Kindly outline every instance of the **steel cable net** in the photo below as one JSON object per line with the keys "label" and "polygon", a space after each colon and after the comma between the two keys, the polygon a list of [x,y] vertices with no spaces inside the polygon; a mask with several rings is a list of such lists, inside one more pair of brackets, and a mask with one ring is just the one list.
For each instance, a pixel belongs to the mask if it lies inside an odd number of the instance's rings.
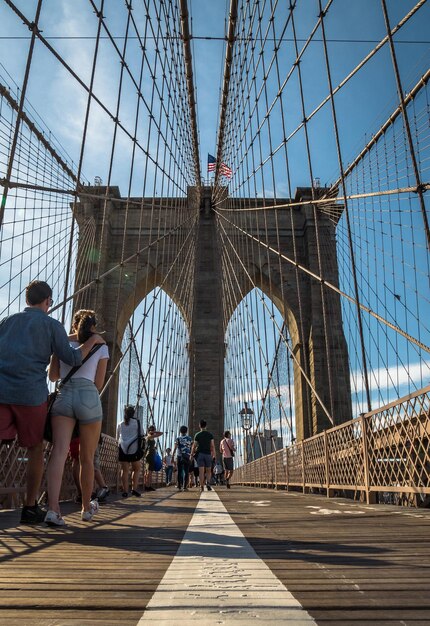
{"label": "steel cable net", "polygon": [[[421,1],[401,7],[393,1],[355,7],[333,0],[305,3],[231,1],[214,186],[214,201],[222,254],[224,318],[229,337],[235,336],[236,355],[228,355],[227,386],[250,390],[257,366],[252,349],[244,350],[248,335],[262,336],[262,322],[249,310],[248,293],[256,293],[266,324],[276,331],[267,351],[259,351],[267,384],[253,398],[240,395],[240,402],[254,400],[260,404],[253,417],[254,437],[262,427],[270,432],[269,413],[274,414],[271,373],[280,359],[289,360],[293,372],[289,384],[292,400],[279,399],[278,430],[296,437],[297,405],[302,405],[299,440],[424,388],[429,382],[429,241],[428,214],[429,165],[429,54],[421,20],[429,18],[429,7]],[[242,435],[238,403],[227,415],[228,425]],[[278,316],[273,314],[273,302],[286,324],[286,333]],[[280,358],[278,341],[286,347]],[[233,342],[227,339],[227,350],[233,351]],[[233,170],[230,177],[221,163]],[[290,426],[288,411],[293,407]]]}
{"label": "steel cable net", "polygon": [[[110,364],[103,398],[112,384],[119,384],[121,403],[139,403],[145,422],[153,421],[155,397],[163,396],[159,427],[164,431],[176,431],[183,414],[188,387],[187,352],[183,347],[192,310],[193,261],[198,210],[187,196],[189,186],[195,186],[199,178],[197,146],[193,132],[179,7],[175,1],[157,2],[152,1],[117,3],[88,1],[53,7],[49,0],[30,4],[7,2],[3,8],[4,23],[27,50],[25,66],[11,75],[5,65],[0,65],[0,176],[2,188],[0,247],[0,309],[3,316],[24,308],[24,287],[33,279],[45,280],[52,286],[55,303],[51,313],[69,326],[73,309],[95,307],[100,327],[105,329],[110,352]],[[113,435],[117,411],[109,400],[107,429]],[[145,353],[151,353],[153,368],[142,362]],[[115,245],[107,246],[107,233],[114,235]],[[56,137],[48,128],[55,128]]]}

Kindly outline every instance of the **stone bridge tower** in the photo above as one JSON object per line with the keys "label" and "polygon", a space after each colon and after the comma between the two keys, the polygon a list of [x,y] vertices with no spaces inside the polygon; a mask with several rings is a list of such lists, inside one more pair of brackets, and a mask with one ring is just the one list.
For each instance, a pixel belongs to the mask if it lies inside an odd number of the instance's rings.
{"label": "stone bridge tower", "polygon": [[[218,442],[223,430],[225,323],[222,307],[221,286],[222,277],[216,215],[211,206],[211,188],[190,188],[186,198],[143,198],[122,199],[118,187],[109,187],[109,200],[105,203],[106,187],[85,187],[75,212],[80,232],[76,276],[76,289],[96,278],[98,270],[104,278],[75,298],[75,307],[94,307],[107,332],[107,341],[113,358],[109,369],[114,372],[121,355],[121,343],[126,328],[136,306],[156,287],[161,285],[179,308],[190,331],[189,353],[190,363],[190,405],[189,425],[191,433],[198,430],[198,420],[204,417]],[[282,261],[281,269],[278,261],[262,254],[254,241],[254,253],[247,256],[245,271],[238,268],[238,290],[229,315],[255,283],[274,301],[286,321],[298,365],[294,363],[295,406],[297,438],[301,439],[329,427],[329,423],[305,380],[304,372],[327,407],[331,406],[337,423],[351,419],[350,385],[346,342],[343,334],[339,296],[334,292],[328,293],[326,303],[330,316],[330,335],[326,344],[327,329],[323,324],[320,284],[308,275],[297,272],[294,264]],[[278,211],[276,229],[273,212],[268,215],[267,244],[280,247],[287,257],[292,251],[292,228],[294,228],[297,261],[317,275],[315,225],[312,207],[294,207],[292,225],[289,211]],[[181,265],[189,262],[183,254],[169,270],[172,261],[190,229],[195,227],[197,234],[194,261],[194,304],[191,311],[174,286],[181,280]],[[334,284],[338,283],[334,224],[321,214],[318,229],[324,240],[324,278]],[[118,368],[103,399],[104,415],[104,431],[113,435],[117,426]],[[189,228],[174,228],[166,239],[154,245],[154,230],[149,224],[173,224],[179,205],[183,218],[189,216]],[[128,263],[120,278],[118,270],[107,273],[123,259],[139,249],[143,251]],[[327,353],[333,370],[335,393],[330,406]],[[247,231],[259,235],[258,217],[247,214]],[[240,210],[234,210],[228,219],[241,223]],[[298,190],[296,199],[308,199],[310,190]],[[237,209],[244,204],[237,200]],[[88,246],[89,237],[95,246]]]}

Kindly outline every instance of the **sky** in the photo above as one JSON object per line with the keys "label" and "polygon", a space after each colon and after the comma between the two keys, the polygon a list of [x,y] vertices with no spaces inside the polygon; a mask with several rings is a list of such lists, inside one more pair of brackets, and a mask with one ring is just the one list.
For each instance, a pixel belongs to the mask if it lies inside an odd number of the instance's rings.
{"label": "sky", "polygon": [[[225,0],[192,0],[189,4],[191,31],[195,38],[192,45],[198,112],[201,170],[205,177],[207,154],[216,152],[216,136],[219,118],[220,91],[224,65],[225,44],[222,38],[226,32],[229,1]],[[395,83],[386,46],[351,83],[351,88],[338,98],[339,119],[345,161],[351,160],[363,145],[363,133],[373,134],[396,105]],[[28,91],[28,100],[76,164],[78,159],[81,136],[83,95],[41,45],[36,44]],[[385,34],[379,0],[362,0],[358,3],[345,0],[335,0],[327,27],[334,85],[344,78]],[[42,5],[41,28],[45,37],[69,37],[73,39],[50,39],[51,43],[84,78],[89,79],[95,30],[92,8],[87,0],[45,0]],[[27,29],[5,3],[0,4],[0,73],[3,81],[12,86],[6,71],[20,87],[24,74],[29,42]],[[409,89],[427,69],[429,56],[428,29],[430,10],[428,5],[423,7],[404,29],[399,39],[410,43],[398,45],[400,67],[405,91]],[[314,169],[322,184],[333,180],[337,173],[337,165],[328,115],[309,127],[314,153]],[[106,162],[102,156],[102,148],[109,153],[110,137],[106,132],[104,116],[95,111],[82,173],[91,181],[98,175],[106,180]],[[327,93],[325,69],[322,64],[321,43],[316,41],[303,62],[304,87],[308,109],[312,110]],[[104,102],[113,107],[117,91],[113,87],[118,71],[118,62],[112,67],[108,47],[105,43],[100,51],[100,71],[96,76],[96,92]],[[298,5],[298,38],[306,38],[318,12],[315,0],[302,0]],[[120,0],[105,0],[105,15],[111,27],[119,33],[124,32],[124,14]],[[302,157],[303,147],[300,140],[292,143],[293,157],[298,156],[298,166],[293,169],[293,186],[308,184],[308,172]],[[415,3],[410,0],[388,2],[391,22],[396,23]],[[300,119],[296,84],[292,82],[291,90],[289,123],[292,129]],[[34,14],[35,0],[18,0],[15,4],[31,19]],[[115,163],[116,179],[121,186],[125,172],[120,163]],[[287,47],[281,71],[290,67],[292,51]],[[125,121],[131,113],[126,105],[122,114]],[[137,16],[143,3],[135,2]]]}

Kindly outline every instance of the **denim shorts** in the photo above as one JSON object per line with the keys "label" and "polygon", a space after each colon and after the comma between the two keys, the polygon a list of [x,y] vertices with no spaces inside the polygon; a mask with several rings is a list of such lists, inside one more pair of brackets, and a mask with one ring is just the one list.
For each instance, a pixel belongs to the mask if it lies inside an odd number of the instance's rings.
{"label": "denim shorts", "polygon": [[60,415],[74,418],[82,424],[87,424],[99,421],[103,419],[102,408],[99,393],[94,383],[87,379],[81,378],[73,378],[66,383],[57,396],[52,408],[52,416],[58,416]]}
{"label": "denim shorts", "polygon": [[200,467],[211,468],[212,466],[212,455],[209,453],[198,453],[197,460],[198,465],[199,469]]}

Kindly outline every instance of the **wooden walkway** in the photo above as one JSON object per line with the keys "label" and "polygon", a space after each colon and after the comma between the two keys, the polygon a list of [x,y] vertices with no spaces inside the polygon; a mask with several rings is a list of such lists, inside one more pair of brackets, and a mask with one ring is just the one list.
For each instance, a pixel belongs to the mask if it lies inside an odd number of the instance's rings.
{"label": "wooden walkway", "polygon": [[[357,625],[402,624],[408,626],[430,624],[430,511],[405,509],[382,505],[368,506],[341,499],[335,499],[262,489],[235,487],[228,491],[221,486],[216,492],[232,518],[259,556],[317,624]],[[113,495],[92,524],[81,523],[77,505],[67,503],[63,509],[68,522],[68,529],[20,526],[18,511],[0,511],[0,625],[82,626],[102,624],[106,626],[136,626],[174,558],[201,495],[195,489],[182,494],[170,488],[160,489],[141,498],[121,499]]]}

